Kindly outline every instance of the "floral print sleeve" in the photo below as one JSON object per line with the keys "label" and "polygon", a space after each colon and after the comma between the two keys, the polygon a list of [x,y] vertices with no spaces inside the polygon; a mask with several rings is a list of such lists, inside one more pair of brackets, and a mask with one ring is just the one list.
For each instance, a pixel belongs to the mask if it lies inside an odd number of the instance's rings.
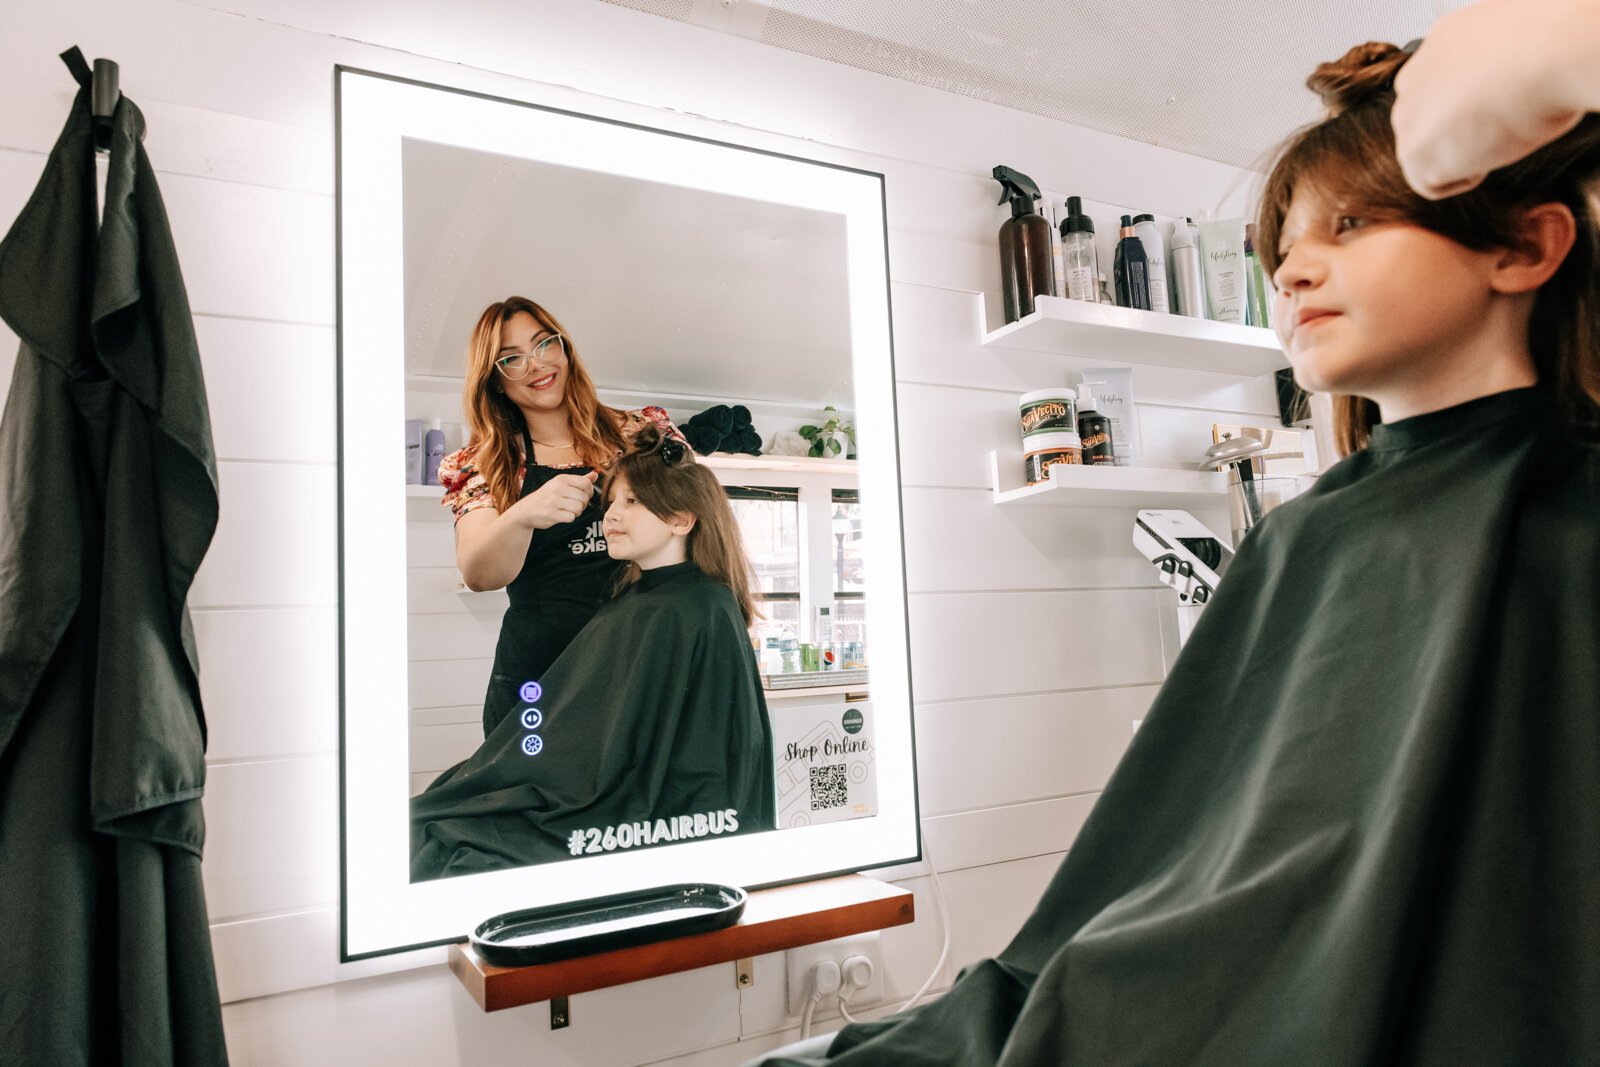
{"label": "floral print sleeve", "polygon": [[476,446],[470,445],[442,457],[438,470],[438,479],[445,491],[440,504],[453,510],[456,521],[471,511],[484,507],[495,507],[494,501],[489,494],[487,482],[475,464]]}
{"label": "floral print sleeve", "polygon": [[656,426],[668,437],[687,444],[684,435],[671,421],[666,411],[658,406],[647,406],[640,409],[623,412],[623,424],[619,427],[625,439],[631,441],[637,431],[646,426]]}

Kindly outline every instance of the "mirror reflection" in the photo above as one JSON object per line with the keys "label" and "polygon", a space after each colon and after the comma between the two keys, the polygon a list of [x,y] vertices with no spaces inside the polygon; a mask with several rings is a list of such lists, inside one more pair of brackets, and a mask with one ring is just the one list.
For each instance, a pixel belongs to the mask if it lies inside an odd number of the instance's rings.
{"label": "mirror reflection", "polygon": [[876,806],[868,675],[867,591],[861,568],[844,217],[830,213],[407,139],[403,151],[412,880],[425,880],[875,814]]}

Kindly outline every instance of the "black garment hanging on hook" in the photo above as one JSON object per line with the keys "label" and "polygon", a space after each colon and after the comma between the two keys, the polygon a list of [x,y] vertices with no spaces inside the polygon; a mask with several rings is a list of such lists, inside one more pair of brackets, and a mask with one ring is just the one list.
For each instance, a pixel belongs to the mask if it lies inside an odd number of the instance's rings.
{"label": "black garment hanging on hook", "polygon": [[90,88],[81,89],[34,193],[0,246],[0,314],[22,341],[0,428],[0,755],[0,1059],[19,1064],[213,1065],[227,1062],[201,877],[205,733],[187,594],[217,525],[218,495],[207,404],[184,284],[152,168],[139,142],[144,119],[124,96],[114,110],[103,224],[97,232]]}

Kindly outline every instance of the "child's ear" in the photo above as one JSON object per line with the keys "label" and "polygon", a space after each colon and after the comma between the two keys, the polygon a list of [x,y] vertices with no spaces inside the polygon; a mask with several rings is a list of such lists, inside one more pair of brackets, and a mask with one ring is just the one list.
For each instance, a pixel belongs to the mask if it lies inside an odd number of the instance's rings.
{"label": "child's ear", "polygon": [[678,513],[673,516],[669,525],[671,532],[679,536],[687,536],[696,525],[697,517],[688,513]]}
{"label": "child's ear", "polygon": [[1523,211],[1515,243],[1503,250],[1495,263],[1490,283],[1495,292],[1507,294],[1527,293],[1539,288],[1555,274],[1573,247],[1576,237],[1576,221],[1570,208],[1558,201],[1536,205]]}

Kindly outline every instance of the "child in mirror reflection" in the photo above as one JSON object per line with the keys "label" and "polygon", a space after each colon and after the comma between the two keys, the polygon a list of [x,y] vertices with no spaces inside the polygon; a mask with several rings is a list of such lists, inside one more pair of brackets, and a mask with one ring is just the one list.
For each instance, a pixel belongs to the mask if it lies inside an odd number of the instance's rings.
{"label": "child in mirror reflection", "polygon": [[524,686],[474,756],[446,772],[412,801],[413,880],[493,870],[578,856],[774,828],[775,818],[771,727],[747,630],[756,615],[750,588],[750,566],[723,487],[680,440],[647,426],[605,478],[602,494],[607,552],[621,563],[616,593],[533,686]]}

